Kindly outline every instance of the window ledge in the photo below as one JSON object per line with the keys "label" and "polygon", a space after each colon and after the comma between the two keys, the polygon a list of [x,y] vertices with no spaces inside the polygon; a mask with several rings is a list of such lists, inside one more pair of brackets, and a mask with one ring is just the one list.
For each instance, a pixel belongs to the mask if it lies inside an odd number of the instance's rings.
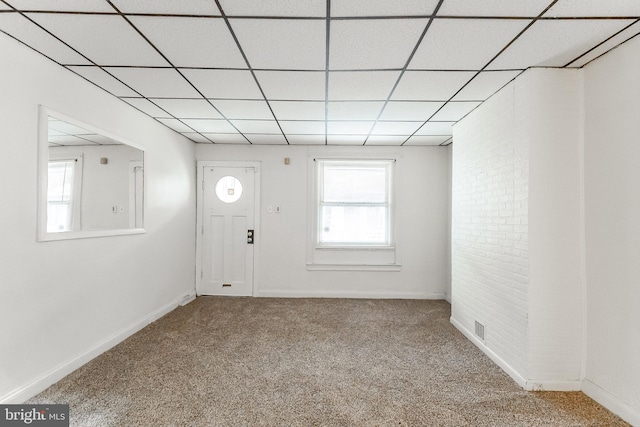
{"label": "window ledge", "polygon": [[385,271],[394,272],[401,271],[402,264],[373,265],[357,264],[311,264],[307,263],[307,271]]}

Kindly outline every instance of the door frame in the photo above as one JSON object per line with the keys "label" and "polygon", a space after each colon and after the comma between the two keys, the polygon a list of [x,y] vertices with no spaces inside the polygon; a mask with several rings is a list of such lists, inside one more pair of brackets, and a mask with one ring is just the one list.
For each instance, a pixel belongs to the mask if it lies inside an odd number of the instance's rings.
{"label": "door frame", "polygon": [[254,177],[254,235],[253,274],[253,282],[251,285],[251,295],[255,297],[257,293],[258,273],[257,267],[260,253],[261,237],[260,228],[260,181],[260,175],[261,163],[257,161],[197,161],[197,172],[196,176],[197,186],[196,209],[197,209],[196,226],[196,295],[201,296],[203,264],[203,237],[204,227],[203,220],[204,198],[204,169],[208,167],[254,168],[255,172]]}

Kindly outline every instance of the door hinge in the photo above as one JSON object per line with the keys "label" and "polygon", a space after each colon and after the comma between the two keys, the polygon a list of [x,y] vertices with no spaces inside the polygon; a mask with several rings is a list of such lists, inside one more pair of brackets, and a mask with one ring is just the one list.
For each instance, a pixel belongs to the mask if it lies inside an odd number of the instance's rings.
{"label": "door hinge", "polygon": [[204,234],[204,226],[201,226],[201,234],[205,235]]}
{"label": "door hinge", "polygon": [[254,230],[247,230],[247,244],[254,244],[255,238],[254,234]]}

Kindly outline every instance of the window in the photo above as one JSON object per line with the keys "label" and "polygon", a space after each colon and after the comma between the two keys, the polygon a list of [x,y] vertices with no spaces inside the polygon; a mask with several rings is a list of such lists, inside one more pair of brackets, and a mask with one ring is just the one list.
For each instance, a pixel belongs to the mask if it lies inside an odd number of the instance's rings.
{"label": "window", "polygon": [[390,195],[391,161],[318,160],[318,210],[318,245],[323,246],[389,246],[391,242],[390,223]]}
{"label": "window", "polygon": [[79,159],[73,158],[74,159],[56,160],[48,161],[47,194],[47,232],[56,232],[73,231],[79,222],[79,211],[78,190],[80,186],[81,175],[78,172],[82,171],[78,166]]}

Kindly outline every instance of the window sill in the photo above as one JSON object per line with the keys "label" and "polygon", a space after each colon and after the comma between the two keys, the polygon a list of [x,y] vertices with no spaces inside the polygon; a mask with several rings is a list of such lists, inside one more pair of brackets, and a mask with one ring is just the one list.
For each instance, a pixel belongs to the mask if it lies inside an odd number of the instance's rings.
{"label": "window sill", "polygon": [[307,270],[310,271],[381,271],[396,272],[401,271],[402,264],[373,265],[355,264],[307,264]]}

